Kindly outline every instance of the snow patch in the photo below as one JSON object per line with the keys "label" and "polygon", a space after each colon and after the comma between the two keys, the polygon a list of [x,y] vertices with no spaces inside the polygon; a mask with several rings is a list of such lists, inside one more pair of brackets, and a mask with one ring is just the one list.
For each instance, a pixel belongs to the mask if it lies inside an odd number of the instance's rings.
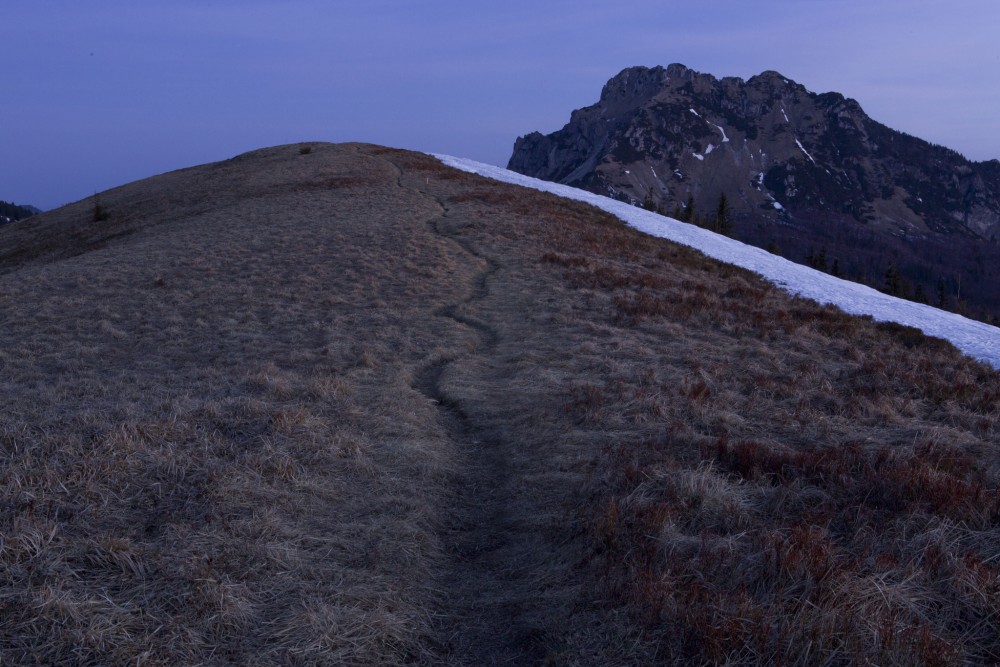
{"label": "snow patch", "polygon": [[781,112],[783,116],[786,123],[789,122],[790,122],[784,109],[782,108],[781,107]]}
{"label": "snow patch", "polygon": [[815,159],[811,155],[803,146],[800,141],[796,137],[795,142],[805,155],[809,158],[811,162],[815,165],[817,164]]}
{"label": "snow patch", "polygon": [[711,153],[714,149],[714,145],[710,143],[707,147],[704,154],[707,155]]}
{"label": "snow patch", "polygon": [[775,201],[773,203],[774,208],[778,210],[784,210],[782,205],[779,202]]}
{"label": "snow patch", "polygon": [[742,267],[754,272],[791,293],[823,303],[830,303],[852,314],[869,315],[880,321],[892,321],[923,330],[926,334],[947,339],[963,352],[1000,369],[1000,328],[995,327],[926,305],[893,297],[866,286],[850,282],[790,261],[757,248],[692,225],[589,192],[529,177],[495,166],[443,155],[436,155],[442,162],[458,169],[501,181],[552,193],[570,199],[586,202],[612,214],[639,231],[692,247],[715,259]]}
{"label": "snow patch", "polygon": [[704,160],[704,156],[700,154],[696,153],[692,153],[693,157],[697,158],[699,161],[703,161]]}
{"label": "snow patch", "polygon": [[719,125],[715,125],[719,130],[722,135],[722,143],[725,143],[730,141],[726,134],[724,129],[723,127]]}
{"label": "snow patch", "polygon": [[688,110],[696,116],[700,118],[701,118],[700,114],[692,108]]}

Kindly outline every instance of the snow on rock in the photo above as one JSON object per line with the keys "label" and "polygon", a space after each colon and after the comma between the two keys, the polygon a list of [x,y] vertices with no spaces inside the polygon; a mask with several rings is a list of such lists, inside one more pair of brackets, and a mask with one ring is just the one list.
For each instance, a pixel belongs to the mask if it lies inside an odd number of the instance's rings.
{"label": "snow on rock", "polygon": [[715,259],[751,270],[792,294],[837,306],[850,314],[869,315],[879,321],[891,321],[920,329],[929,335],[947,339],[963,352],[1000,369],[1000,328],[995,327],[926,305],[893,297],[861,284],[850,282],[790,261],[757,248],[692,225],[605,197],[567,186],[532,178],[495,166],[443,155],[435,155],[446,165],[497,180],[552,193],[565,198],[586,202],[612,214],[639,231],[692,247]]}
{"label": "snow on rock", "polygon": [[727,136],[723,127],[719,125],[715,125],[719,130],[722,135],[722,143],[726,143],[729,142],[729,138]]}
{"label": "snow on rock", "polygon": [[811,155],[804,147],[796,137],[795,142],[805,155],[809,158],[811,162],[815,165],[817,164],[815,159]]}
{"label": "snow on rock", "polygon": [[701,117],[699,113],[692,108],[688,110],[696,116],[700,118]]}
{"label": "snow on rock", "polygon": [[707,155],[711,153],[714,149],[714,145],[710,143],[707,147],[704,154]]}
{"label": "snow on rock", "polygon": [[790,122],[784,109],[782,107],[781,112],[784,118],[785,122]]}
{"label": "snow on rock", "polygon": [[692,153],[692,156],[696,158],[701,161],[703,161],[705,156],[697,153]]}

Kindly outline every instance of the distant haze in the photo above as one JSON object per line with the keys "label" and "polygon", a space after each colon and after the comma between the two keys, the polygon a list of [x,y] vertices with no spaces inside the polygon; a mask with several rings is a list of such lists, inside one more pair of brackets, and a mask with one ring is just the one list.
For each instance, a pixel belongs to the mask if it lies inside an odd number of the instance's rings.
{"label": "distant haze", "polygon": [[535,130],[550,132],[564,125],[571,110],[595,102],[605,81],[627,66],[679,63],[716,76],[748,77],[771,68],[817,92],[835,90],[858,100],[870,116],[894,128],[949,147],[975,160],[1000,158],[1000,51],[994,32],[1000,23],[1000,4],[990,0],[895,0],[651,1],[624,3],[578,1],[483,3],[454,1],[374,0],[370,2],[242,0],[151,0],[147,2],[36,0],[0,7],[0,67],[6,84],[0,110],[0,199],[49,209],[113,186],[165,171],[224,158],[253,148],[305,140],[362,141],[451,154],[504,166],[517,136]]}

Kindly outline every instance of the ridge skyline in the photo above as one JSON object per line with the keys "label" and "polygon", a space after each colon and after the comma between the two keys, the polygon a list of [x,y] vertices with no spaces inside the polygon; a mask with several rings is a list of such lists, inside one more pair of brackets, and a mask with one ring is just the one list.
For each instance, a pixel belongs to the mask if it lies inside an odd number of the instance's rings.
{"label": "ridge skyline", "polygon": [[600,3],[575,4],[570,15],[560,3],[539,6],[520,1],[474,11],[450,0],[424,8],[393,0],[376,6],[334,7],[311,0],[293,4],[256,0],[238,7],[156,1],[128,9],[118,0],[99,0],[85,8],[60,0],[6,7],[3,61],[12,93],[0,125],[0,199],[51,209],[127,181],[232,156],[260,146],[310,140],[338,141],[358,140],[503,164],[515,137],[529,129],[556,130],[566,110],[589,102],[596,88],[624,66],[683,62],[700,71],[741,76],[773,69],[816,90],[835,90],[859,101],[869,114],[896,129],[951,148],[976,161],[1000,158],[996,108],[1000,108],[1000,52],[990,29],[1000,21],[1000,6],[982,0],[961,2],[942,8],[932,3],[781,3],[777,12],[734,2],[670,5],[643,0],[629,5],[630,22]]}

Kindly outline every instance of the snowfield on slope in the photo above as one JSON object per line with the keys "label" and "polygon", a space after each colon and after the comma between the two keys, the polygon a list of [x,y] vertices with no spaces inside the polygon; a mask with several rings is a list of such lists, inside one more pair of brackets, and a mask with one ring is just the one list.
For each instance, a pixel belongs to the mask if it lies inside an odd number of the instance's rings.
{"label": "snowfield on slope", "polygon": [[1000,328],[926,305],[893,297],[866,286],[841,279],[771,254],[766,251],[692,225],[579,189],[526,176],[495,166],[445,155],[433,155],[446,165],[500,181],[547,192],[570,199],[586,202],[612,214],[639,231],[692,247],[715,259],[751,270],[791,293],[823,303],[834,304],[850,314],[869,315],[880,321],[890,321],[921,329],[925,334],[948,340],[964,353],[1000,369]]}

